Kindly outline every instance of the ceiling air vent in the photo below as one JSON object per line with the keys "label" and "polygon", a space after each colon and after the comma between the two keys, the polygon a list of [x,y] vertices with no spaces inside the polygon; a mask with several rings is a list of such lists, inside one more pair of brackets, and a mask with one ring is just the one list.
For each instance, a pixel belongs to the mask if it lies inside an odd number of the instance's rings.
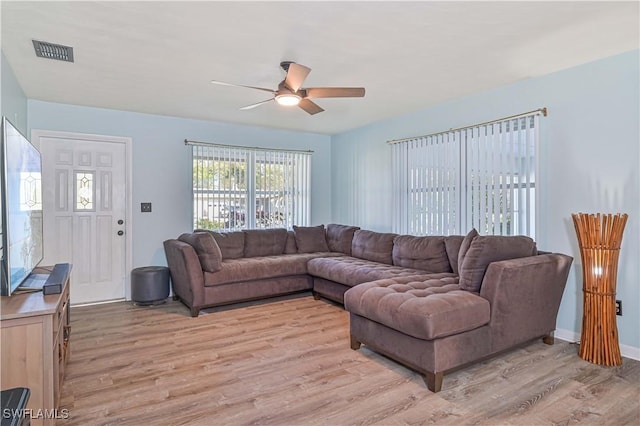
{"label": "ceiling air vent", "polygon": [[43,58],[52,59],[70,62],[74,62],[73,51],[72,47],[56,44],[36,40],[32,40],[35,50],[37,56]]}

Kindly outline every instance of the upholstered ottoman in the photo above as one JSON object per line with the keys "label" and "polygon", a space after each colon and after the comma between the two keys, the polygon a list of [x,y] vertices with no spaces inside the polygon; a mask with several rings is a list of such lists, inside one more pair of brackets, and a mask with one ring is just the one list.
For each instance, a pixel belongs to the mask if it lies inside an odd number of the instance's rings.
{"label": "upholstered ottoman", "polygon": [[358,285],[345,292],[344,304],[350,315],[351,348],[357,350],[362,343],[420,372],[423,376],[428,388],[434,392],[440,391],[444,370],[472,361],[488,351],[490,347],[488,328],[490,317],[490,303],[476,293],[459,289],[457,277],[445,277],[435,274],[384,279]]}

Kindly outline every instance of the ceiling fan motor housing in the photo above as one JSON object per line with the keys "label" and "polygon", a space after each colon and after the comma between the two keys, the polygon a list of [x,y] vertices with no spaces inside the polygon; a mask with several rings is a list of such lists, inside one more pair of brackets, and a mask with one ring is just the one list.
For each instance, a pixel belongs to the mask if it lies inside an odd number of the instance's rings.
{"label": "ceiling fan motor housing", "polygon": [[294,63],[296,62],[290,61],[283,61],[280,63],[280,67],[286,72],[288,72],[290,64]]}

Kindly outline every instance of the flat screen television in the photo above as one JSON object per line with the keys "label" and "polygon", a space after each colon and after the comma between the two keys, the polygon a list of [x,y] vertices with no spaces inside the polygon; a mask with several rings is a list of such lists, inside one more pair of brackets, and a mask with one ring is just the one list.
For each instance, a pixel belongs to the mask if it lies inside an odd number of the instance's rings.
{"label": "flat screen television", "polygon": [[43,255],[43,218],[41,176],[42,169],[40,152],[4,116],[2,120],[1,176],[2,246],[1,279],[1,295],[7,296],[14,292],[29,275],[42,259]]}

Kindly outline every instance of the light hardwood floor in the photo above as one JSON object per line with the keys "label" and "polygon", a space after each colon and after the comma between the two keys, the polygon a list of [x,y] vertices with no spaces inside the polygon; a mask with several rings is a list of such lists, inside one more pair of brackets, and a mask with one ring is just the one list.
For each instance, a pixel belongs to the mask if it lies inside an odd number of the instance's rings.
{"label": "light hardwood floor", "polygon": [[421,377],[416,373],[363,347],[356,352],[349,348],[348,314],[338,305],[304,296],[216,309],[192,319],[187,308],[176,301],[153,307],[136,307],[127,302],[71,308],[71,355],[62,392],[61,408],[69,409],[70,418],[58,424],[197,425],[326,425],[487,424],[556,425],[585,424],[640,425],[640,362],[626,359],[621,367],[601,367],[582,360],[576,355],[576,346],[559,340],[552,346],[537,342],[445,376],[442,391],[436,395],[427,390]]}

